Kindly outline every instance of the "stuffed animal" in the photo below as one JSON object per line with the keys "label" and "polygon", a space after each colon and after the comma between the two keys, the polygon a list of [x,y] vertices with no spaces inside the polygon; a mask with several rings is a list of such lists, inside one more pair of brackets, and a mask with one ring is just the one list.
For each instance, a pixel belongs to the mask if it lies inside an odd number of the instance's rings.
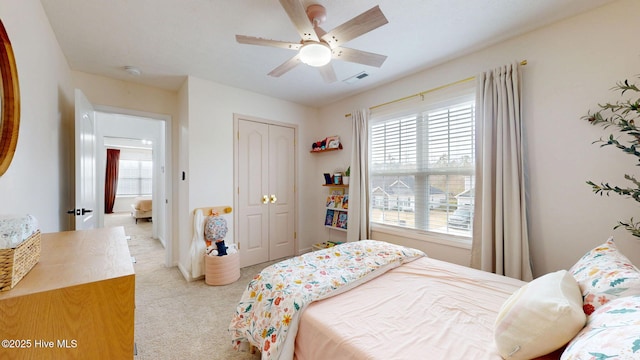
{"label": "stuffed animal", "polygon": [[312,150],[317,151],[324,150],[327,146],[327,138],[324,139],[319,141],[314,142],[312,145]]}
{"label": "stuffed animal", "polygon": [[204,227],[204,237],[208,247],[210,247],[212,243],[215,243],[217,250],[217,256],[227,255],[226,248],[224,241],[224,237],[226,236],[228,229],[226,220],[224,218],[220,217],[218,213],[214,212],[213,214],[206,219]]}

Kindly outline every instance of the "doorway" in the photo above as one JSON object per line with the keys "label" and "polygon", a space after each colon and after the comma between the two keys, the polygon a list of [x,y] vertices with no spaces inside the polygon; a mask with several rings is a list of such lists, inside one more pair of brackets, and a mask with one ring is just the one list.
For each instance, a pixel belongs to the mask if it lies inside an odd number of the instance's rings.
{"label": "doorway", "polygon": [[[171,151],[170,144],[170,133],[171,125],[169,116],[136,112],[128,110],[95,106],[96,132],[96,166],[97,210],[97,219],[98,227],[121,223],[128,228],[132,227],[129,222],[137,227],[127,230],[145,233],[145,228],[150,238],[158,239],[164,250],[164,262],[166,266],[173,266],[173,243],[171,239],[171,212],[167,209],[171,199],[170,158]],[[139,153],[133,157],[139,157],[141,152],[148,151],[148,157],[143,160],[151,160],[151,189],[145,189],[140,193],[134,194],[129,190],[130,196],[121,196],[125,200],[120,204],[116,203],[118,213],[125,216],[116,217],[106,220],[105,209],[105,181],[107,150],[108,145],[128,150],[129,153]],[[137,200],[138,195],[146,195],[151,201],[150,219],[138,219],[137,223],[131,212],[131,204]],[[130,155],[126,160],[132,160]],[[145,182],[141,179],[139,183]],[[139,184],[134,186],[145,186]]]}
{"label": "doorway", "polygon": [[124,226],[126,235],[133,233],[150,238],[155,238],[151,224],[153,219],[152,205],[153,201],[153,141],[146,139],[137,139],[110,137],[105,136],[103,142],[107,153],[104,200],[104,227]]}

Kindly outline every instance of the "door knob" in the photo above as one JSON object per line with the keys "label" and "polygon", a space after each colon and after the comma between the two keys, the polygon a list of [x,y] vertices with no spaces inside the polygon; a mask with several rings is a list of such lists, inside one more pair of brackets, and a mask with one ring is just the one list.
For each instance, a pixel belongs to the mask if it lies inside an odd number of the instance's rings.
{"label": "door knob", "polygon": [[262,203],[265,204],[267,204],[269,200],[267,195],[263,195],[262,199]]}
{"label": "door knob", "polygon": [[275,194],[272,194],[270,200],[271,203],[275,203],[277,200],[277,196],[276,198]]}
{"label": "door knob", "polygon": [[92,209],[88,209],[82,208],[81,210],[81,214],[84,215],[86,213],[90,213],[94,211]]}

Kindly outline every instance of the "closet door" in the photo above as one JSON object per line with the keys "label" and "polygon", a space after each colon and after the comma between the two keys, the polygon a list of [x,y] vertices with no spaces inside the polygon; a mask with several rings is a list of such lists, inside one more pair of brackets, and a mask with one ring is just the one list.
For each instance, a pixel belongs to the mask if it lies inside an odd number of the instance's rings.
{"label": "closet door", "polygon": [[269,211],[269,259],[273,260],[294,255],[295,243],[295,188],[294,183],[295,175],[294,129],[281,126],[269,125],[269,194],[270,198]]}
{"label": "closet door", "polygon": [[236,230],[237,238],[240,245],[240,259],[242,267],[294,255],[295,251],[295,220],[296,216],[295,195],[295,130],[289,127],[264,123],[240,118],[238,122],[237,157],[237,212],[238,226]]}
{"label": "closet door", "polygon": [[240,252],[241,266],[246,266],[264,262],[269,260],[269,192],[268,181],[269,125],[240,119],[238,123],[238,198],[237,211],[238,217],[237,238],[240,245]]}

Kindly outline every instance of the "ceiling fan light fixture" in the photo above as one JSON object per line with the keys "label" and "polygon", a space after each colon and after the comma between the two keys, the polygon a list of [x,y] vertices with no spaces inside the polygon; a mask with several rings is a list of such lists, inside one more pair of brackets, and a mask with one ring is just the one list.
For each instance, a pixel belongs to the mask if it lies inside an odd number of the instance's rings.
{"label": "ceiling fan light fixture", "polygon": [[303,45],[299,51],[300,60],[304,63],[311,66],[318,67],[324,66],[330,62],[332,55],[331,50],[328,45],[318,42],[308,42]]}

